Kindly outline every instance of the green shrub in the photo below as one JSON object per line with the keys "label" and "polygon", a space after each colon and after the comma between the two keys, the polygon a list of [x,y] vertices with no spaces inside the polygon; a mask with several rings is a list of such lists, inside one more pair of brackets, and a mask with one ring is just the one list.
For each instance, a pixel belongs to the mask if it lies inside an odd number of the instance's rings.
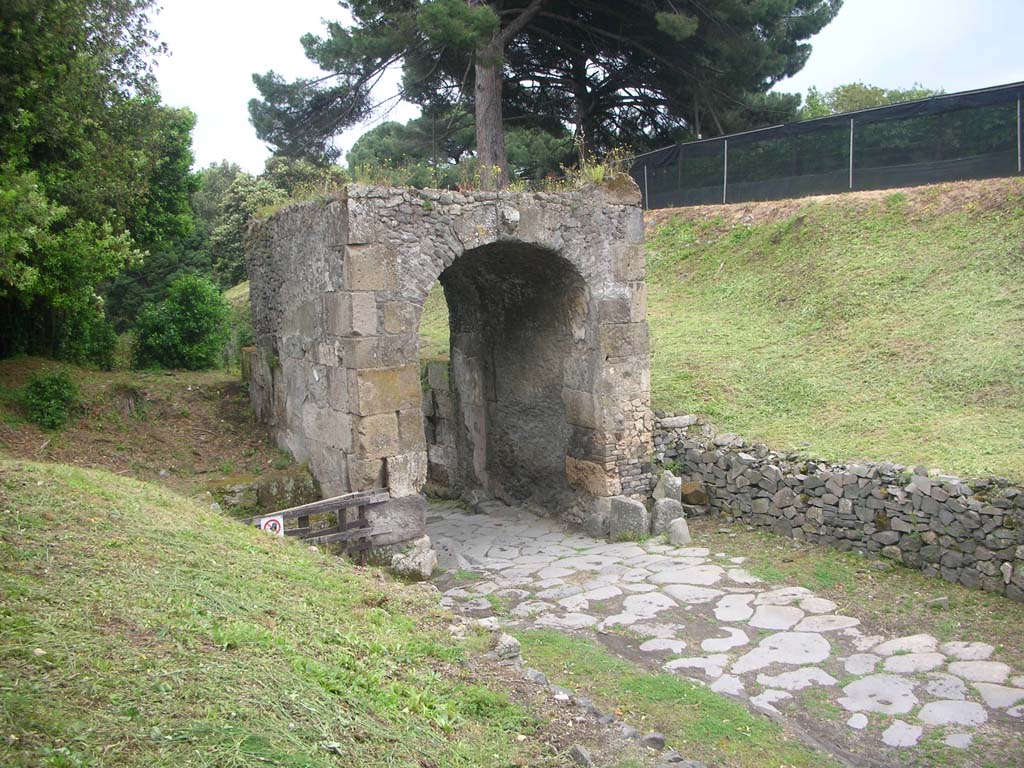
{"label": "green shrub", "polygon": [[58,429],[65,426],[78,402],[78,391],[75,384],[64,370],[33,375],[26,386],[23,396],[31,421],[47,429]]}
{"label": "green shrub", "polygon": [[169,290],[167,299],[156,305],[146,305],[140,313],[135,329],[134,364],[138,367],[161,367],[197,370],[215,367],[218,363],[227,340],[228,304],[215,284],[206,278],[194,275],[185,275],[176,279]]}

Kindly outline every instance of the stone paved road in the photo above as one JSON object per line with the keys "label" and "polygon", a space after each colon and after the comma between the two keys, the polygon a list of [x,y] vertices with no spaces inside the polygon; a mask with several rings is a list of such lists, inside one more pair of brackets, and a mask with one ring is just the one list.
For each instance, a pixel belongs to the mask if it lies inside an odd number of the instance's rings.
{"label": "stone paved road", "polygon": [[[712,690],[747,701],[751,707],[806,724],[818,717],[816,736],[837,747],[851,738],[876,740],[878,750],[910,750],[936,737],[951,750],[969,749],[980,731],[1019,741],[1024,756],[1024,668],[993,658],[993,647],[974,637],[944,644],[927,634],[890,638],[863,633],[856,616],[836,613],[837,605],[803,588],[765,584],[742,568],[745,559],[695,546],[675,548],[658,539],[641,543],[610,543],[566,530],[561,524],[497,502],[483,502],[474,515],[454,505],[432,505],[427,527],[445,571],[471,571],[482,576],[444,591],[443,604],[459,611],[490,613],[492,594],[510,608],[504,620],[517,626],[591,632],[620,632],[633,656],[708,685]],[[832,704],[832,718],[800,704],[801,690],[820,689]]]}

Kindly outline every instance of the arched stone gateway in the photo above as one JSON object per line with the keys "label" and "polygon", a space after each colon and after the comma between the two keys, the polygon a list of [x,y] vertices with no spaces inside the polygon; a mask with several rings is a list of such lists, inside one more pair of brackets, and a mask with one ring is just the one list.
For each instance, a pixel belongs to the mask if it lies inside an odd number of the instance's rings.
{"label": "arched stone gateway", "polygon": [[248,264],[257,353],[252,369],[251,396],[258,415],[272,426],[278,443],[308,464],[328,495],[386,486],[393,498],[377,515],[375,545],[396,544],[422,534],[425,505],[420,493],[428,473],[417,334],[423,306],[431,287],[440,279],[449,305],[451,329],[452,486],[511,500],[532,500],[593,531],[605,527],[610,496],[644,496],[648,492],[652,420],[649,408],[649,356],[639,193],[628,179],[620,184],[561,193],[465,193],[350,186],[337,198],[292,206],[253,226],[248,241]]}

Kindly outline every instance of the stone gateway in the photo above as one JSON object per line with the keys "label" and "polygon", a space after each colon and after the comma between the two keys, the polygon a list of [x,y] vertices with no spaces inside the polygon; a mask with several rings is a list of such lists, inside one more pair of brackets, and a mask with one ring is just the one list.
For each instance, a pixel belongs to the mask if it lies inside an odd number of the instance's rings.
{"label": "stone gateway", "polygon": [[446,481],[459,492],[537,504],[591,530],[606,529],[611,497],[648,495],[652,421],[649,405],[649,360],[642,216],[636,186],[629,180],[562,193],[456,192],[349,186],[334,198],[292,206],[252,226],[246,247],[256,346],[249,385],[257,416],[272,426],[278,444],[309,465],[327,495],[384,487],[393,498],[376,513],[374,544],[381,546],[413,540],[423,534],[425,502],[420,494],[429,471],[417,333],[424,303],[434,283],[441,281],[449,307],[451,331],[450,379],[444,417],[451,431]]}

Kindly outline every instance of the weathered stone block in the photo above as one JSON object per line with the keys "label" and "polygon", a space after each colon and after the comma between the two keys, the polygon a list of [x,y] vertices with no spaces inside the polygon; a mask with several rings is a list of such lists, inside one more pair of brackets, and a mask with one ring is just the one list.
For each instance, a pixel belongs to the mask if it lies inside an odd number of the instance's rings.
{"label": "weathered stone block", "polygon": [[391,569],[397,575],[404,578],[423,580],[429,579],[438,562],[437,554],[432,548],[429,536],[423,536],[412,542],[412,547],[409,551],[394,554],[391,563]]}
{"label": "weathered stone block", "polygon": [[565,462],[566,479],[570,487],[597,497],[602,497],[615,495],[621,491],[621,486],[617,477],[607,471],[600,465],[594,462],[566,455]]}
{"label": "weathered stone block", "polygon": [[366,458],[383,458],[401,453],[397,417],[395,413],[383,414],[359,417],[355,425],[355,449],[358,456]]}
{"label": "weathered stone block", "polygon": [[703,482],[697,481],[687,481],[682,483],[680,490],[681,496],[681,500],[684,504],[688,504],[698,506],[706,506],[709,502],[709,497]]}
{"label": "weathered stone block", "polygon": [[650,515],[644,504],[636,500],[623,496],[616,496],[611,499],[611,505],[609,523],[609,531],[610,537],[613,541],[626,540],[638,540],[650,535]]}
{"label": "weathered stone block", "polygon": [[588,534],[596,538],[603,538],[609,535],[610,526],[611,498],[595,498],[592,502],[588,513],[584,521],[584,527]]}
{"label": "weathered stone block", "polygon": [[414,363],[398,367],[358,370],[355,375],[355,396],[351,398],[351,404],[355,413],[362,415],[374,415],[408,409],[419,410],[421,395],[418,365]]}
{"label": "weathered stone block", "polygon": [[653,509],[652,522],[652,534],[657,535],[666,533],[671,522],[678,518],[685,517],[684,507],[681,503],[672,498],[660,498],[655,501]]}
{"label": "weathered stone block", "polygon": [[347,461],[348,483],[351,492],[379,489],[386,487],[386,474],[385,461],[381,459],[361,459],[351,455]]}
{"label": "weathered stone block", "polygon": [[345,412],[337,411],[329,407],[315,407],[306,410],[312,415],[312,424],[306,432],[310,437],[326,445],[346,452],[352,449],[352,416]]}
{"label": "weathered stone block", "polygon": [[682,482],[670,470],[664,470],[661,474],[653,490],[652,495],[655,500],[666,498],[675,500],[681,503],[682,499],[681,492]]}
{"label": "weathered stone block", "polygon": [[689,531],[687,522],[685,518],[676,518],[669,524],[668,531],[669,542],[675,546],[686,546],[693,542]]}
{"label": "weathered stone block", "polygon": [[425,535],[426,501],[422,495],[412,495],[399,498],[393,498],[387,501],[365,507],[366,516],[371,525],[373,547],[386,547],[411,541]]}
{"label": "weathered stone block", "polygon": [[625,281],[636,281],[644,279],[645,267],[644,246],[637,244],[617,244],[612,247],[613,263],[613,270],[617,279]]}
{"label": "weathered stone block", "polygon": [[569,424],[590,429],[597,429],[599,426],[598,401],[592,393],[567,388],[563,388],[561,394],[566,413],[566,419]]}
{"label": "weathered stone block", "polygon": [[[425,450],[426,445],[425,436],[425,424],[420,410],[415,408],[409,408],[398,411],[398,421],[400,445],[404,451],[416,451]],[[439,419],[434,423],[435,439],[443,440],[445,436],[439,434],[445,427],[445,421]]]}
{"label": "weathered stone block", "polygon": [[382,245],[370,244],[358,244],[345,247],[345,286],[352,291],[368,291],[391,290],[397,287],[396,253],[391,249]]}
{"label": "weathered stone block", "polygon": [[324,294],[324,303],[327,333],[336,336],[376,336],[378,320],[376,299],[374,293],[344,291]]}
{"label": "weathered stone block", "polygon": [[606,357],[616,358],[642,356],[646,356],[649,342],[647,323],[606,324],[600,327],[599,336],[601,351]]}
{"label": "weathered stone block", "polygon": [[428,464],[426,451],[386,457],[386,475],[387,487],[393,497],[402,497],[419,493],[426,481]]}
{"label": "weathered stone block", "polygon": [[418,329],[419,311],[417,306],[409,302],[385,302],[384,307],[384,331],[389,334],[397,334],[416,333]]}

